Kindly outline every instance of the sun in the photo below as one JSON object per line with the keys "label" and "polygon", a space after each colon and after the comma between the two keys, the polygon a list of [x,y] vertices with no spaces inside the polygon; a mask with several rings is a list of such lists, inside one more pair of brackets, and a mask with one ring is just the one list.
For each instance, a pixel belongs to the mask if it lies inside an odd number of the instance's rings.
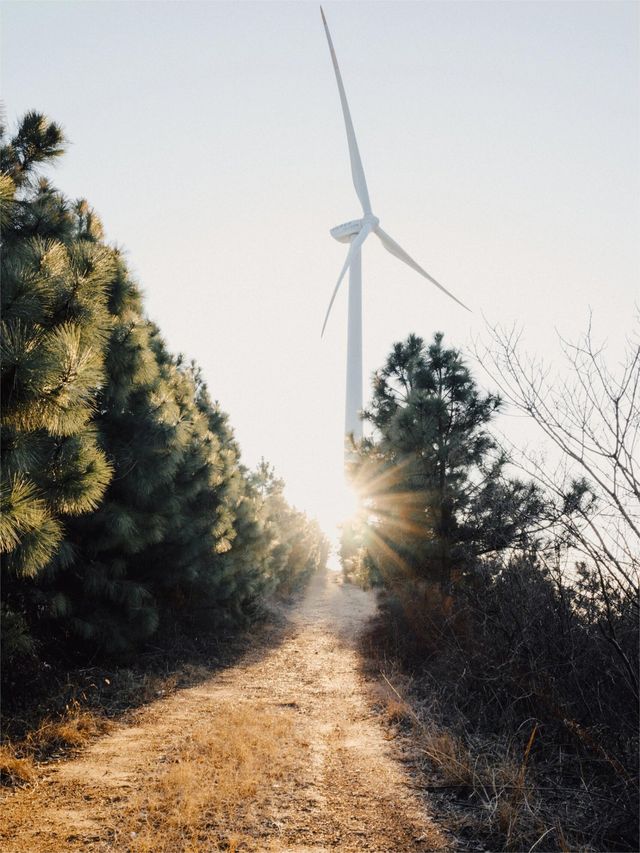
{"label": "sun", "polygon": [[336,512],[338,520],[338,525],[348,522],[359,512],[361,505],[360,497],[352,486],[346,482],[343,482],[342,487],[337,491],[336,498]]}
{"label": "sun", "polygon": [[345,524],[353,519],[361,510],[361,498],[349,483],[343,477],[330,488],[326,489],[319,502],[317,513],[318,520],[324,532],[334,544],[338,542],[340,534],[340,530]]}

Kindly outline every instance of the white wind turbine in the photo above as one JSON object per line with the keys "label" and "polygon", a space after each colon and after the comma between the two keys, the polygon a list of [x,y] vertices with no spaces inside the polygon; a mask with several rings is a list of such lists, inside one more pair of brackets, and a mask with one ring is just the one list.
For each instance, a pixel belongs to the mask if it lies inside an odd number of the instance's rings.
{"label": "white wind turbine", "polygon": [[332,229],[330,233],[339,242],[350,243],[346,259],[331,298],[322,329],[323,336],[337,292],[348,269],[349,271],[348,332],[347,353],[347,371],[345,421],[345,434],[359,441],[362,437],[362,423],[359,414],[363,407],[362,366],[362,304],[361,249],[364,242],[372,231],[376,234],[386,249],[432,283],[465,309],[470,310],[466,306],[415,262],[379,225],[379,220],[372,212],[365,176],[354,131],[345,91],[332,41],[324,13],[320,7],[323,22],[328,42],[338,87],[346,129],[354,187],[363,209],[364,218],[347,222]]}

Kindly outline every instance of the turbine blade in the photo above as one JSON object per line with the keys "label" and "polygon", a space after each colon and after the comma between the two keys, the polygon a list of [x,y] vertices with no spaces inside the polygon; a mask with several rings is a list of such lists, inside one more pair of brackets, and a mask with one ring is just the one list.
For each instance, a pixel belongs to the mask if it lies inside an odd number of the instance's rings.
{"label": "turbine blade", "polygon": [[472,312],[469,308],[422,268],[387,234],[378,226],[374,230],[385,248],[393,255],[401,260],[432,283],[467,311]]}
{"label": "turbine blade", "polygon": [[351,165],[352,177],[355,189],[362,206],[365,215],[372,214],[371,206],[364,172],[356,139],[345,91],[336,55],[325,16],[322,7],[320,7],[321,14],[328,42],[338,87],[346,129]]}
{"label": "turbine blade", "polygon": [[328,320],[333,304],[341,283],[350,265],[355,253],[364,242],[366,238],[373,229],[371,225],[367,223],[351,242],[346,259],[333,292],[326,314],[322,328],[321,335],[322,339]]}

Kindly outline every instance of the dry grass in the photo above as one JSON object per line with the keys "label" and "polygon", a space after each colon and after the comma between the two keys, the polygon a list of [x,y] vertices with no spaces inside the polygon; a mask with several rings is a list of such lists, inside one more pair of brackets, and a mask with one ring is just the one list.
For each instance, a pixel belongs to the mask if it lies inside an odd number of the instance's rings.
{"label": "dry grass", "polygon": [[31,755],[49,755],[57,750],[74,750],[80,748],[97,736],[107,732],[112,728],[113,723],[100,714],[81,707],[75,702],[66,711],[61,718],[54,720],[46,720],[40,724],[38,728],[28,733],[26,737],[20,746],[20,750]]}
{"label": "dry grass", "polygon": [[384,711],[384,717],[389,724],[402,726],[406,726],[412,724],[412,716],[408,707],[405,703],[397,700],[390,696],[385,702]]}
{"label": "dry grass", "polygon": [[208,849],[238,851],[247,849],[247,841],[257,831],[255,814],[259,812],[260,804],[270,797],[274,785],[294,771],[296,750],[294,728],[289,712],[265,708],[256,714],[255,705],[222,706],[217,716],[190,728],[188,736],[165,758],[164,766],[141,795],[130,802],[115,839],[119,845],[126,844],[131,853],[165,853],[201,851],[205,842]]}
{"label": "dry grass", "polygon": [[480,828],[482,835],[501,839],[503,850],[529,849],[547,829],[546,823],[534,785],[528,778],[526,767],[529,747],[520,760],[513,752],[500,743],[465,741],[449,730],[432,725],[422,725],[420,731],[420,745],[426,758],[442,779],[442,784],[467,795],[467,802],[478,803],[481,807],[475,816],[476,828]]}
{"label": "dry grass", "polygon": [[45,760],[61,752],[76,751],[98,736],[108,732],[114,724],[102,715],[84,708],[74,701],[58,719],[46,719],[36,728],[28,732],[25,738],[15,743],[7,742],[0,745],[0,777],[2,785],[18,787],[33,784],[37,779],[36,760]]}
{"label": "dry grass", "polygon": [[420,746],[424,754],[435,768],[439,771],[445,784],[473,787],[477,780],[477,766],[473,764],[469,752],[460,739],[448,730],[439,728],[437,726],[420,724]]}
{"label": "dry grass", "polygon": [[435,699],[427,706],[412,695],[412,679],[387,662],[378,661],[378,674],[383,679],[373,690],[375,704],[386,724],[410,728],[412,742],[420,758],[417,762],[428,791],[441,791],[457,795],[457,806],[447,812],[447,821],[450,827],[473,839],[481,837],[498,844],[500,849],[510,851],[550,849],[543,844],[546,839],[555,841],[553,849],[570,850],[560,822],[550,820],[536,786],[528,771],[529,757],[537,735],[537,726],[533,725],[524,749],[518,752],[516,747],[497,738],[491,740],[475,738],[467,734],[463,737],[437,720],[442,720],[443,714]]}
{"label": "dry grass", "polygon": [[17,787],[29,784],[34,782],[36,778],[36,770],[32,757],[26,757],[21,758],[16,756],[13,750],[8,745],[0,745],[0,778],[3,784]]}
{"label": "dry grass", "polygon": [[36,762],[45,762],[53,757],[60,758],[62,754],[76,752],[92,740],[110,731],[114,724],[110,717],[118,717],[132,708],[155,701],[183,687],[201,682],[211,676],[211,667],[198,663],[186,662],[174,671],[161,673],[137,671],[126,667],[109,673],[92,668],[75,673],[47,697],[48,708],[34,707],[24,720],[10,714],[4,714],[3,741],[0,745],[0,784],[7,786],[23,786],[34,782],[37,777]]}
{"label": "dry grass", "polygon": [[420,746],[426,758],[442,779],[442,785],[467,794],[471,801],[479,803],[482,807],[476,817],[477,824],[481,824],[484,835],[501,837],[504,850],[529,849],[548,828],[535,787],[527,776],[527,760],[535,734],[535,727],[520,761],[513,751],[496,742],[492,744],[467,742],[450,731],[431,724],[421,724],[420,729]]}
{"label": "dry grass", "polygon": [[[415,721],[415,713],[410,705],[390,684],[386,678],[384,682],[376,682],[370,686],[370,694],[375,708],[386,724],[402,728],[411,727]],[[380,673],[376,668],[370,670],[370,675],[379,677]]]}

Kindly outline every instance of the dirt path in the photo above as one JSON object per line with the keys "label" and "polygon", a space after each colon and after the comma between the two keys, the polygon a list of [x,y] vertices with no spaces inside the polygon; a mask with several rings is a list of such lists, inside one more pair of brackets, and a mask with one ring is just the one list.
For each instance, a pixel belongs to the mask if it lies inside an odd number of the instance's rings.
{"label": "dirt path", "polygon": [[[317,575],[300,604],[292,611],[286,639],[274,648],[250,653],[238,664],[194,688],[185,689],[138,712],[133,724],[123,724],[88,748],[81,756],[51,769],[35,789],[16,792],[5,800],[0,843],[5,853],[48,853],[52,851],[188,851],[244,850],[267,851],[377,851],[391,853],[448,849],[447,841],[429,818],[424,804],[412,790],[391,740],[371,708],[355,645],[358,632],[376,607],[372,596],[353,587],[341,586],[335,574]],[[198,831],[183,833],[179,842],[162,841],[157,822],[171,804],[176,813],[191,810],[200,823]],[[177,764],[174,758],[200,738],[209,736],[207,764]],[[181,807],[168,783],[167,761],[193,790]],[[147,828],[153,812],[156,836]],[[195,781],[198,766],[205,782]]]}

